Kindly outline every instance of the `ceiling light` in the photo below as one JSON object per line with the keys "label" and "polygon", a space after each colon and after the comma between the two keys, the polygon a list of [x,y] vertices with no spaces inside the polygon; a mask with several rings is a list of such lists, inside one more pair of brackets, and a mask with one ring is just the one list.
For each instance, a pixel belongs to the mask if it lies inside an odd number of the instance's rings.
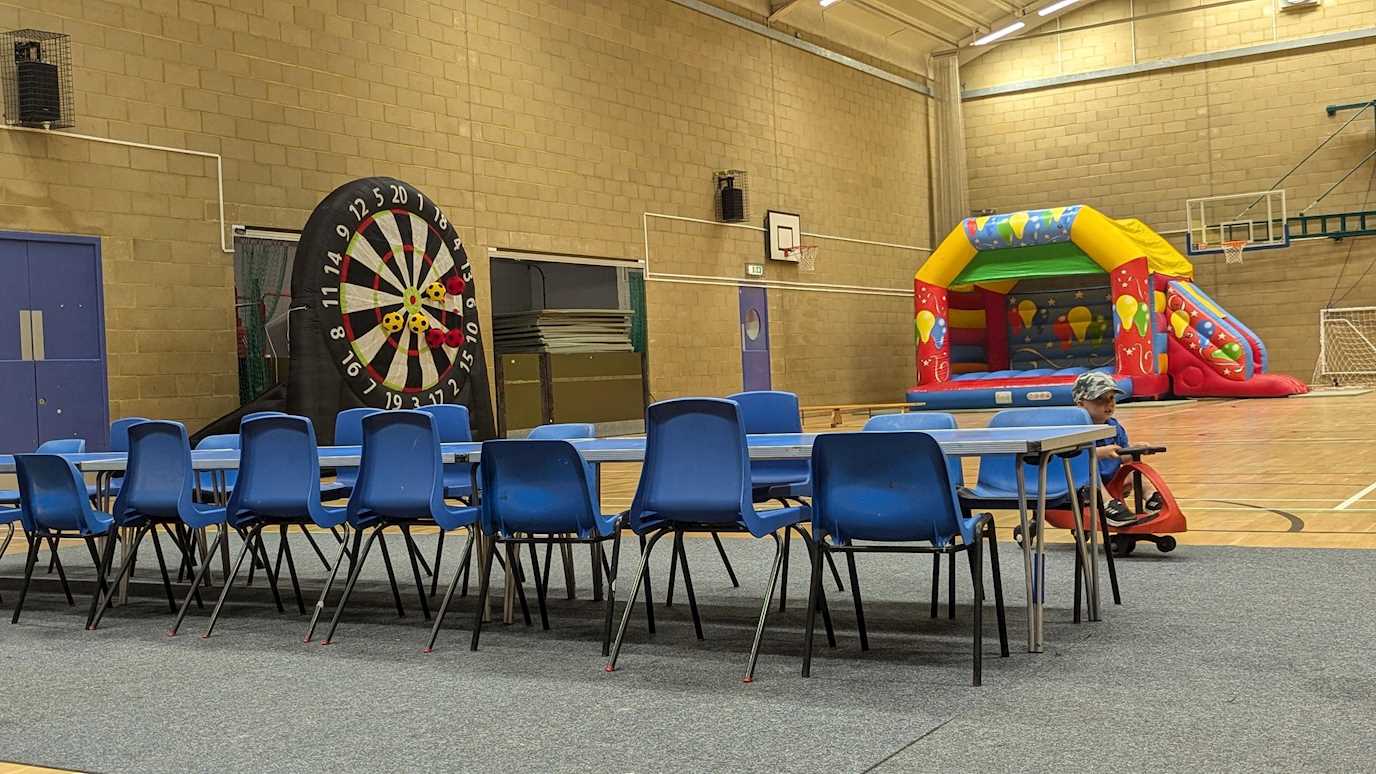
{"label": "ceiling light", "polygon": [[1039,16],[1046,16],[1063,9],[1079,1],[1077,0],[1058,0],[1050,5],[1039,10],[1038,13]]}
{"label": "ceiling light", "polygon": [[1020,30],[1026,26],[1023,21],[1018,21],[1003,28],[985,35],[975,40],[972,45],[977,46],[988,44]]}
{"label": "ceiling light", "polygon": [[824,8],[828,7],[834,4],[840,0],[819,0],[820,6]]}

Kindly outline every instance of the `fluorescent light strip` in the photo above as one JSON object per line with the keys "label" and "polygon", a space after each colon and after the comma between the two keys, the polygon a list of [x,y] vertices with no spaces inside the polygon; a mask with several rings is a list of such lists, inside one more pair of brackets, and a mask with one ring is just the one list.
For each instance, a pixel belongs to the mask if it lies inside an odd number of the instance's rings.
{"label": "fluorescent light strip", "polygon": [[1063,9],[1079,1],[1080,0],[1059,0],[1046,7],[1039,10],[1038,15],[1043,17]]}
{"label": "fluorescent light strip", "polygon": [[1021,21],[1017,21],[1010,25],[1001,29],[988,34],[975,40],[972,45],[977,46],[984,45],[998,40],[1022,29],[1027,25]]}
{"label": "fluorescent light strip", "polygon": [[840,1],[838,0],[820,0],[819,5],[824,8],[828,7]]}

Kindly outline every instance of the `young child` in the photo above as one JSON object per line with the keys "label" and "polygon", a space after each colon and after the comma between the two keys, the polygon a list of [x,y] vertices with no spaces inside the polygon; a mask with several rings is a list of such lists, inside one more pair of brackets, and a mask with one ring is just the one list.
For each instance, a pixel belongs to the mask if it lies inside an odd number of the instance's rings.
{"label": "young child", "polygon": [[[1113,416],[1116,406],[1116,398],[1123,392],[1107,373],[1091,371],[1079,375],[1072,388],[1072,398],[1077,406],[1084,408],[1094,423],[1106,424],[1115,428],[1117,436],[1096,442],[1096,455],[1099,460],[1099,472],[1103,483],[1109,481],[1118,470],[1121,462],[1131,460],[1118,451],[1130,445],[1126,431]],[[1162,502],[1159,494],[1152,490],[1145,502],[1146,514],[1139,518],[1122,500],[1107,497],[1101,490],[1100,500],[1108,525],[1115,527],[1126,527],[1139,522],[1162,510]],[[1129,483],[1124,496],[1130,495],[1131,491]]]}

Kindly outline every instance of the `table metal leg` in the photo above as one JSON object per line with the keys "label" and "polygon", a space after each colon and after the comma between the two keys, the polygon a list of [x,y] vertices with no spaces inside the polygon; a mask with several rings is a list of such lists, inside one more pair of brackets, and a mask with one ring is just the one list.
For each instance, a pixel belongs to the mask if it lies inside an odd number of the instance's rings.
{"label": "table metal leg", "polygon": [[1088,596],[1089,621],[1101,621],[1098,569],[1098,538],[1099,488],[1096,483],[1100,480],[1098,460],[1093,451],[1094,447],[1090,445],[1090,479],[1095,485],[1091,486],[1088,498],[1088,508],[1091,515],[1089,527],[1089,554],[1088,573],[1090,592]]}
{"label": "table metal leg", "polygon": [[[1029,653],[1036,652],[1035,642],[1034,595],[1034,561],[1032,549],[1032,534],[1029,528],[1028,509],[1024,467],[1020,458],[1015,466],[1018,497],[1024,567],[1027,614],[1027,648]],[[936,571],[933,582],[933,605],[932,616],[936,616],[936,585],[939,581],[939,555],[936,560]]]}
{"label": "table metal leg", "polygon": [[1050,454],[1042,454],[1039,459],[1038,472],[1038,501],[1035,522],[1036,555],[1034,589],[1035,602],[1034,609],[1035,627],[1034,640],[1035,652],[1044,652],[1044,607],[1046,594],[1045,549],[1045,518],[1047,503],[1046,491],[1048,470],[1047,470]]}
{"label": "table metal leg", "polygon": [[[1072,530],[1074,537],[1078,563],[1085,580],[1085,589],[1090,590],[1093,584],[1090,568],[1091,561],[1085,536],[1084,515],[1079,498],[1079,493],[1074,481],[1070,457],[1062,457],[1064,473],[1068,487],[1069,502],[1072,513]],[[1076,623],[1080,620],[1078,589],[1076,593],[1075,616]],[[1093,601],[1087,603],[1090,620],[1094,620]],[[1092,480],[1088,489],[1091,494],[1098,488]],[[1091,517],[1090,522],[1097,522],[1097,517]],[[1076,577],[1075,582],[1079,584],[1080,578]],[[1092,601],[1093,594],[1088,595]]]}

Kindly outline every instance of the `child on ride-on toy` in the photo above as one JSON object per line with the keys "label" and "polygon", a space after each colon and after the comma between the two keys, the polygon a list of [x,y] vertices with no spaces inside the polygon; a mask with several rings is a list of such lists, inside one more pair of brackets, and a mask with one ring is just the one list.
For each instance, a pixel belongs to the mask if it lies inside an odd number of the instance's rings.
{"label": "child on ride-on toy", "polygon": [[[1099,460],[1100,483],[1109,483],[1118,472],[1121,463],[1132,461],[1132,457],[1120,452],[1129,446],[1127,432],[1114,417],[1117,397],[1123,393],[1113,378],[1104,372],[1090,371],[1079,375],[1072,388],[1072,398],[1077,406],[1084,408],[1094,423],[1110,425],[1116,429],[1116,437],[1097,441],[1095,452]],[[1125,504],[1125,499],[1132,495],[1132,479],[1125,480],[1119,497],[1112,497],[1102,493],[1100,497],[1105,518],[1109,526],[1116,528],[1128,527],[1153,518],[1162,510],[1163,502],[1159,492],[1148,481],[1142,480],[1142,495],[1146,495],[1144,514],[1137,514]]]}

